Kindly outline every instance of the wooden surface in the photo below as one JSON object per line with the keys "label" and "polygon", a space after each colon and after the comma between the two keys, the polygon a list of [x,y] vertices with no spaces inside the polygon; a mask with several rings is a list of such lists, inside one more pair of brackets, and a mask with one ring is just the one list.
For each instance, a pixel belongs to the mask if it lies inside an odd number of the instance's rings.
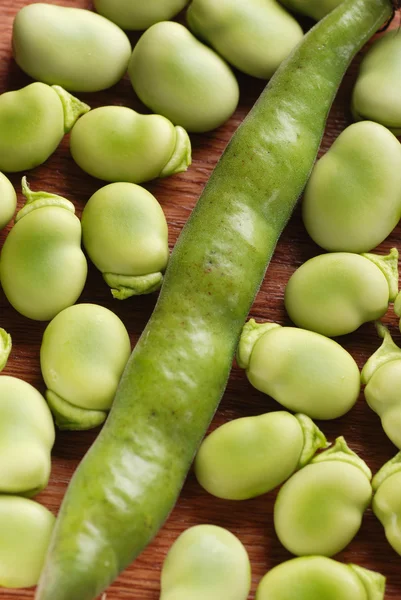
{"label": "wooden surface", "polygon": [[[107,600],[158,600],[160,568],[170,546],[180,533],[190,526],[203,523],[210,523],[226,527],[240,538],[249,552],[253,570],[251,600],[259,580],[268,569],[291,557],[281,546],[275,535],[272,520],[275,493],[239,503],[218,500],[204,492],[190,473],[178,503],[168,521],[153,542],[136,561],[107,591]],[[241,97],[239,108],[227,125],[209,134],[193,136],[193,166],[185,173],[152,183],[147,186],[156,196],[164,209],[169,225],[169,239],[171,248],[227,142],[262,90],[264,83],[239,74]],[[290,275],[303,262],[319,252],[304,230],[297,210],[281,239],[251,313],[254,318],[289,324],[283,305],[284,287]],[[365,459],[374,473],[397,452],[381,429],[379,418],[369,409],[361,395],[354,409],[346,416],[335,421],[320,424],[330,441],[337,435],[344,435],[350,446]],[[382,527],[369,509],[359,533],[349,547],[335,558],[381,571],[388,578],[386,598],[401,599],[401,559],[386,542]],[[39,363],[39,352],[42,334],[46,324],[28,320],[15,312],[0,290],[0,324],[12,334],[13,350],[5,374],[18,376],[44,392]],[[79,216],[89,197],[103,184],[83,173],[75,164],[69,154],[68,135],[48,162],[27,174],[33,190],[43,189],[63,195],[74,202]],[[53,453],[53,467],[49,487],[36,498],[56,514],[71,475],[96,435],[95,431],[82,433],[58,433]],[[79,301],[99,303],[115,311],[127,326],[134,346],[155,305],[156,295],[128,299],[123,302],[113,300],[99,273],[91,265],[87,284]],[[211,429],[233,418],[259,414],[279,407],[274,402],[252,388],[241,370],[234,368],[224,397],[212,424]],[[24,0],[0,0],[0,93],[27,85],[31,80],[20,71],[11,57],[11,29],[13,19],[19,8],[32,2]],[[352,122],[349,111],[350,95],[358,62],[357,58],[346,77],[330,114],[321,152],[325,151],[343,128]],[[109,104],[121,104],[146,112],[133,93],[129,81],[126,77],[115,87],[102,93],[78,95],[93,107]],[[373,325],[367,323],[355,334],[341,338],[341,342],[354,356],[360,367],[379,344]],[[33,590],[1,590],[0,600],[33,599]],[[399,225],[390,237],[379,249],[384,252],[400,242],[401,230]],[[52,0],[54,4],[92,8],[87,0]],[[384,320],[391,325],[396,341],[401,342],[394,313],[391,308]],[[18,192],[21,207],[20,181],[21,173],[10,177]],[[3,230],[0,234],[0,248],[8,232]],[[134,33],[131,37],[133,42],[138,38]]]}

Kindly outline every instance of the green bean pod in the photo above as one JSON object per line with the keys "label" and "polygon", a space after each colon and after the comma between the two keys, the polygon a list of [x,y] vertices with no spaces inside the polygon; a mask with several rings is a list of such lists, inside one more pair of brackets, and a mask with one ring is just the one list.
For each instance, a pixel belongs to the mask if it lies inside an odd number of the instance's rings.
{"label": "green bean pod", "polygon": [[15,212],[17,203],[17,199],[15,191],[13,186],[9,180],[4,174],[0,172],[0,230],[4,228],[11,220]]}
{"label": "green bean pod", "polygon": [[372,481],[372,485],[374,493],[372,504],[372,508],[374,513],[384,527],[387,540],[397,554],[401,555],[401,456],[401,452],[399,452],[390,460],[377,472]]}
{"label": "green bean pod", "polygon": [[313,458],[310,463],[290,478],[281,488],[274,505],[274,525],[278,537],[285,548],[296,555],[321,555],[330,557],[344,549],[352,540],[360,528],[364,512],[370,503],[372,495],[371,479],[372,475],[366,463],[348,447],[343,437],[339,437],[332,447]]}
{"label": "green bean pod", "polygon": [[50,320],[63,309],[75,303],[82,291],[85,284],[87,273],[87,261],[81,249],[81,223],[75,215],[75,207],[69,200],[52,193],[31,191],[24,176],[22,183],[22,190],[27,201],[16,217],[16,223],[8,235],[1,251],[0,260],[0,280],[5,295],[14,308],[23,315],[34,320]]}
{"label": "green bean pod", "polygon": [[32,169],[46,161],[57,148],[65,134],[69,132],[79,117],[89,111],[90,107],[71,95],[59,86],[50,86],[43,83],[35,82],[19,90],[7,92],[0,96],[0,171],[15,172]]}
{"label": "green bean pod", "polygon": [[148,0],[145,2],[134,2],[131,0],[94,0],[94,5],[96,10],[105,17],[115,23],[123,29],[130,30],[145,30],[157,22],[170,20],[179,12],[183,9],[189,0]]}
{"label": "green bean pod", "polygon": [[258,586],[255,600],[294,600],[294,591],[296,587],[296,600],[384,600],[386,579],[379,573],[366,569],[354,564],[344,564],[322,556],[308,556],[289,560],[273,568],[263,577]]}
{"label": "green bean pod", "polygon": [[393,341],[387,328],[378,322],[377,329],[379,334],[383,339],[381,346],[368,360],[362,370],[361,377],[362,383],[366,385],[364,392],[367,403],[379,416],[385,433],[396,446],[401,450],[401,399],[399,390],[401,385],[401,350]]}
{"label": "green bean pod", "polygon": [[75,473],[62,505],[37,594],[37,600],[88,600],[97,596],[144,548],[156,534],[174,506],[196,451],[224,392],[241,330],[278,239],[304,187],[316,157],[329,109],[345,71],[355,53],[391,14],[391,3],[387,0],[346,0],[341,6],[309,32],[288,60],[279,68],[262,95],[228,145],[182,233],[171,256],[157,306],[126,367],[109,417],[97,440]]}
{"label": "green bean pod", "polygon": [[282,483],[296,471],[308,463],[318,449],[327,447],[327,441],[324,435],[308,416],[300,414],[293,415],[283,410],[253,417],[247,417],[233,420],[216,429],[202,442],[195,460],[195,474],[201,486],[216,497],[232,500],[242,500],[252,498],[270,491]]}
{"label": "green bean pod", "polygon": [[0,328],[0,372],[4,369],[7,363],[12,347],[12,340],[10,335],[2,328]]}
{"label": "green bean pod", "polygon": [[293,11],[310,17],[318,21],[323,18],[337,7],[344,0],[280,0],[281,3],[289,9]]}

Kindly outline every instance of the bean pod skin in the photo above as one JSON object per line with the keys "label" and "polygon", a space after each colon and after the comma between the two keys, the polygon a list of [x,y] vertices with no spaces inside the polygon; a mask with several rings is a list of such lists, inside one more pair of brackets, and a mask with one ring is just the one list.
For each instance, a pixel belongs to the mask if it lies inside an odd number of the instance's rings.
{"label": "bean pod skin", "polygon": [[326,16],[330,12],[336,8],[343,0],[281,0],[282,4],[291,10],[308,16],[318,21]]}
{"label": "bean pod skin", "polygon": [[82,215],[83,244],[91,260],[102,273],[106,282],[112,289],[112,297],[123,300],[133,296],[152,292],[160,288],[169,256],[168,239],[168,227],[162,208],[154,196],[145,189],[135,184],[118,182],[101,188],[87,202]]}
{"label": "bean pod skin", "polygon": [[0,172],[0,230],[4,228],[11,220],[15,212],[17,203],[17,199],[15,191],[13,186],[9,180],[4,174]]}
{"label": "bean pod skin", "polygon": [[290,327],[284,327],[271,323],[258,324],[252,319],[243,327],[237,354],[237,361],[240,367],[245,368],[248,379],[255,388],[269,395],[282,405],[290,410],[302,413],[316,419],[333,419],[342,416],[350,410],[358,399],[360,388],[360,375],[358,367],[351,355],[338,343],[312,331]]}
{"label": "bean pod skin", "polygon": [[115,23],[123,29],[130,30],[145,30],[157,22],[170,20],[187,5],[188,0],[148,0],[145,2],[134,2],[131,0],[94,0],[95,9],[102,15]]}
{"label": "bean pod skin", "polygon": [[216,429],[202,443],[195,459],[195,474],[201,486],[216,497],[232,500],[244,500],[266,493],[281,484],[297,470],[309,462],[317,450],[327,446],[327,441],[324,435],[308,417],[300,414],[293,415],[283,410],[253,417],[247,417],[231,421]]}
{"label": "bean pod skin", "polygon": [[322,556],[310,556],[292,559],[277,566],[268,572],[260,582],[256,594],[255,600],[294,600],[294,589],[296,586],[296,600],[383,600],[385,591],[385,577],[379,573],[368,570],[353,564],[344,564]]}
{"label": "bean pod skin", "polygon": [[76,472],[64,499],[37,594],[37,600],[88,600],[96,597],[144,549],[160,528],[175,504],[191,463],[225,389],[239,336],[280,234],[287,221],[306,182],[317,153],[329,109],[345,71],[354,54],[391,14],[389,0],[346,0],[340,7],[308,33],[290,58],[280,68],[227,147],[182,233],[171,256],[157,306],[126,367],[109,417],[101,433]]}
{"label": "bean pod skin", "polygon": [[397,224],[401,216],[401,145],[397,139],[388,129],[371,121],[362,121],[346,128],[336,140],[329,150],[316,164],[306,187],[302,207],[303,221],[308,233],[317,244],[330,252],[339,251],[360,253],[369,251],[385,240]]}
{"label": "bean pod skin", "polygon": [[235,111],[239,98],[239,87],[233,72],[223,59],[210,48],[197,40],[188,29],[176,22],[162,22],[154,25],[143,34],[136,45],[129,63],[128,70],[133,89],[144,104],[154,112],[163,115],[174,123],[191,132],[204,132],[212,130],[223,124]]}
{"label": "bean pod skin", "polygon": [[191,163],[191,144],[187,133],[183,128],[174,126],[169,120],[160,115],[142,115],[131,109],[120,106],[104,106],[94,110],[72,129],[70,140],[70,151],[75,162],[85,171],[93,176],[106,181],[139,183],[185,171]]}
{"label": "bean pod skin", "polygon": [[213,0],[193,0],[187,12],[187,18],[189,26],[195,35],[205,40],[214,47],[216,51],[231,64],[247,74],[264,79],[269,79],[303,36],[302,29],[296,20],[275,0],[249,0],[245,3],[239,3],[234,0],[221,0],[217,3]]}
{"label": "bean pod skin", "polygon": [[211,525],[200,525],[190,528],[180,535],[170,549],[163,565],[161,577],[161,589],[160,600],[207,600],[246,600],[250,591],[251,579],[251,568],[247,552],[238,538],[223,528]]}
{"label": "bean pod skin", "polygon": [[126,71],[131,51],[129,39],[121,29],[105,18],[89,10],[48,4],[39,2],[24,7],[18,12],[13,24],[13,49],[15,60],[22,70],[35,79],[51,85],[56,84],[70,91],[81,92],[95,92],[111,87],[121,79]]}
{"label": "bean pod skin", "polygon": [[15,172],[32,169],[46,161],[56,149],[64,136],[72,127],[79,116],[89,111],[90,107],[72,96],[63,89],[57,86],[51,87],[38,81],[19,90],[4,93],[0,97],[0,171]]}
{"label": "bean pod skin", "polygon": [[372,495],[371,472],[367,466],[346,444],[344,438],[338,438],[334,446],[318,455],[307,465],[290,478],[281,488],[277,497],[274,508],[274,525],[278,538],[286,549],[296,555],[321,555],[330,557],[338,553],[348,545],[359,530],[364,512],[370,503]]}
{"label": "bean pod skin", "polygon": [[62,310],[76,302],[84,287],[87,274],[87,261],[81,249],[81,223],[75,215],[74,205],[66,199],[51,193],[41,192],[32,192],[23,177],[22,186],[27,203],[17,214],[16,223],[8,235],[1,251],[0,260],[0,280],[5,295],[14,308],[23,315],[34,320],[45,321],[51,319]]}
{"label": "bean pod skin", "polygon": [[338,336],[353,332],[364,323],[378,319],[387,312],[389,303],[395,300],[398,290],[398,250],[392,249],[389,255],[383,256],[372,254],[358,254],[339,252],[320,255],[308,260],[295,271],[288,282],[285,291],[285,306],[290,318],[297,326],[314,331],[328,337]]}
{"label": "bean pod skin", "polygon": [[374,513],[384,527],[387,540],[397,554],[401,555],[401,529],[400,525],[401,521],[401,452],[400,452],[384,465],[373,478],[372,484],[374,492],[372,507]]}

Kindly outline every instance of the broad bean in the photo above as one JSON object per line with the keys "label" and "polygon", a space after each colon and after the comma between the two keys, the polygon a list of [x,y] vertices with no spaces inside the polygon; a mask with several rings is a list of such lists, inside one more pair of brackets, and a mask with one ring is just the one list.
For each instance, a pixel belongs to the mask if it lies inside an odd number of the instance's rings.
{"label": "broad bean", "polygon": [[365,55],[361,63],[359,73],[353,90],[351,107],[354,119],[358,121],[368,119],[386,126],[397,135],[401,134],[401,107],[398,99],[401,93],[401,39],[398,28],[387,32],[373,43]]}
{"label": "broad bean", "polygon": [[7,363],[12,347],[12,340],[10,335],[2,328],[0,328],[0,373],[4,369]]}
{"label": "broad bean", "polygon": [[19,494],[31,497],[46,487],[49,479],[51,467],[50,454],[55,438],[54,426],[50,411],[42,395],[31,385],[17,378],[3,375],[0,379],[0,494]]}
{"label": "broad bean", "polygon": [[240,340],[237,355],[237,361],[240,367],[245,368],[248,379],[255,388],[269,395],[282,405],[293,411],[301,412],[312,418],[321,419],[332,419],[340,417],[350,410],[357,400],[360,389],[360,375],[358,367],[351,355],[336,342],[314,332],[270,323],[257,324],[252,318],[244,327]]}
{"label": "broad bean", "polygon": [[296,555],[315,555],[332,556],[344,549],[352,540],[360,528],[364,512],[370,503],[372,494],[370,469],[347,445],[343,437],[339,437],[333,446],[313,458],[311,462],[289,479],[280,490],[274,506],[274,525],[278,538],[286,549]]}
{"label": "broad bean", "polygon": [[102,15],[115,23],[123,29],[130,30],[145,30],[157,22],[170,20],[187,5],[188,0],[148,0],[145,2],[134,2],[131,0],[94,0],[95,9]]}
{"label": "broad bean", "polygon": [[0,172],[0,230],[4,228],[11,220],[14,214],[16,209],[17,199],[15,191],[13,186],[9,180],[4,174]]}
{"label": "broad bean", "polygon": [[65,133],[69,131],[80,116],[90,110],[89,106],[83,103],[58,86],[51,87],[43,83],[35,82],[19,90],[3,93],[0,97],[0,171],[14,172],[32,169],[46,161],[59,145]]}
{"label": "broad bean", "polygon": [[305,191],[302,207],[304,224],[311,238],[324,249],[331,251],[340,251],[360,253],[369,251],[385,240],[397,224],[401,216],[401,145],[395,136],[385,127],[370,121],[365,121],[348,126],[340,135],[328,151],[315,165]]}
{"label": "broad bean", "polygon": [[164,177],[187,170],[191,162],[191,144],[186,131],[180,127],[176,127],[167,119],[160,115],[142,115],[129,108],[118,106],[105,106],[93,110],[78,121],[71,132],[70,148],[73,159],[86,172],[93,176],[106,181],[139,183],[159,177]]}
{"label": "broad bean", "polygon": [[46,398],[55,417],[56,423],[60,429],[83,430],[98,426],[105,420],[112,403],[120,379],[131,350],[130,341],[127,330],[121,320],[112,312],[104,307],[92,304],[78,304],[61,311],[49,324],[44,333],[40,353],[42,375],[47,387]]}
{"label": "broad bean", "polygon": [[298,469],[306,465],[318,449],[328,446],[324,435],[307,416],[299,414],[294,416],[284,410],[253,417],[240,418],[224,424],[207,437],[201,445],[195,460],[195,473],[200,485],[210,493],[220,498],[232,500],[244,500],[260,495],[272,490],[283,482]]}
{"label": "broad bean", "polygon": [[161,577],[161,591],[160,600],[212,600],[246,600],[250,591],[251,579],[251,568],[247,552],[237,537],[223,528],[211,525],[199,525],[186,530],[174,543],[169,552],[163,565]]}
{"label": "broad bean", "polygon": [[129,183],[114,183],[101,188],[88,201],[82,215],[83,244],[91,260],[102,273],[106,282],[112,289],[113,297],[123,300],[133,295],[149,293],[160,288],[169,256],[168,239],[168,227],[162,208],[153,195],[145,189],[137,185]]}
{"label": "broad bean", "polygon": [[367,403],[380,417],[383,429],[388,437],[401,450],[401,398],[399,392],[401,384],[401,349],[393,341],[388,329],[379,323],[377,327],[379,335],[383,338],[382,346],[369,358],[362,371],[362,383],[366,385],[364,392]]}
{"label": "broad bean", "polygon": [[310,17],[318,21],[323,18],[329,13],[339,6],[344,0],[280,0],[281,3],[289,9],[296,12]]}
{"label": "broad bean", "polygon": [[78,92],[95,92],[111,87],[121,79],[126,71],[131,51],[131,44],[125,33],[116,25],[102,16],[88,10],[38,2],[24,7],[16,15],[13,27],[13,49],[15,60],[22,70],[33,78],[48,84],[57,84],[68,90]]}
{"label": "broad bean", "polygon": [[390,302],[394,301],[398,291],[398,250],[392,249],[388,256],[380,256],[373,254],[357,254],[341,252],[319,255],[307,261],[293,273],[285,289],[285,306],[290,318],[296,325],[330,337],[351,333],[364,323],[378,319],[386,313]]}
{"label": "broad bean", "polygon": [[[386,579],[379,573],[360,567],[354,564],[344,564],[322,556],[307,556],[289,560],[275,567],[266,574],[258,585],[255,600],[294,600],[295,596],[297,600],[384,600]],[[296,589],[296,596],[293,595]]]}
{"label": "broad bean", "polygon": [[0,496],[0,587],[15,588],[31,587],[37,584],[44,561],[55,519],[51,512],[41,505],[31,500],[15,496]]}
{"label": "broad bean", "polygon": [[217,3],[213,0],[193,0],[187,12],[187,18],[189,26],[195,35],[205,40],[230,63],[240,70],[252,76],[264,79],[269,79],[292,50],[303,37],[303,30],[295,19],[275,0],[248,0],[242,3],[235,0],[221,0]]}
{"label": "broad bean", "polygon": [[154,25],[143,34],[134,49],[128,68],[130,79],[134,90],[143,103],[153,111],[162,115],[191,132],[203,132],[215,129],[224,123],[235,111],[239,98],[239,88],[236,78],[228,65],[211,49],[200,42],[182,24],[166,21]]}
{"label": "broad bean", "polygon": [[387,540],[394,550],[401,556],[401,452],[399,452],[377,472],[372,481],[372,485],[374,493],[372,504],[372,508],[374,513],[384,527]]}
{"label": "broad bean", "polygon": [[81,238],[81,223],[75,215],[74,205],[66,199],[51,193],[30,191],[25,176],[22,181],[22,191],[27,201],[25,206],[17,213],[15,225],[11,230],[2,248],[0,258],[0,279],[3,290],[8,300],[16,310],[26,317],[37,320],[50,320],[63,309],[75,303],[83,289],[87,274],[87,263],[80,246]]}

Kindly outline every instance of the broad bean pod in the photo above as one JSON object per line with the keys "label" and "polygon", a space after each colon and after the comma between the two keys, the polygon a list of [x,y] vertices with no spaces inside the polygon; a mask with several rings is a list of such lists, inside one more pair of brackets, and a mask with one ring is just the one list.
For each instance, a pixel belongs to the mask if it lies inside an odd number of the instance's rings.
{"label": "broad bean pod", "polygon": [[303,30],[295,19],[275,0],[248,0],[242,3],[231,0],[221,0],[217,3],[213,0],[193,0],[187,12],[188,25],[195,35],[205,40],[230,63],[241,71],[258,78],[270,79],[279,66],[303,37]]}
{"label": "broad bean pod", "polygon": [[336,140],[329,150],[316,164],[306,187],[302,207],[303,221],[307,231],[313,240],[323,248],[329,251],[339,251],[360,253],[369,251],[385,240],[400,220],[401,214],[401,145],[395,136],[386,128],[371,121],[362,121],[346,128]]}
{"label": "broad bean pod", "polygon": [[12,347],[12,340],[10,335],[2,328],[0,328],[0,373],[4,369],[7,363]]}
{"label": "broad bean pod", "polygon": [[46,161],[56,149],[64,136],[72,127],[78,118],[90,110],[88,105],[80,101],[58,86],[49,86],[43,83],[35,82],[19,90],[7,92],[0,96],[0,171],[14,172],[32,169]]}
{"label": "broad bean pod", "polygon": [[343,0],[280,0],[281,3],[289,9],[296,12],[310,17],[318,21],[323,18],[337,7]]}
{"label": "broad bean pod", "polygon": [[31,500],[11,495],[0,495],[0,587],[13,588],[20,588],[31,587],[37,584],[44,561],[50,538],[54,526],[55,518],[51,512],[43,506]]}
{"label": "broad bean pod", "polygon": [[25,206],[16,215],[16,223],[7,237],[0,254],[0,279],[3,290],[8,300],[16,310],[26,317],[37,320],[50,320],[63,309],[75,303],[82,291],[85,284],[87,273],[87,263],[80,246],[81,238],[81,224],[75,213],[74,205],[66,199],[51,193],[30,191],[25,176],[22,180],[22,191],[27,201]]}
{"label": "broad bean pod", "polygon": [[51,467],[50,453],[55,439],[55,434],[52,416],[44,398],[34,387],[24,381],[13,377],[2,375],[0,379],[0,494],[19,494],[31,497],[46,487],[49,479]]}
{"label": "broad bean pod", "polygon": [[165,21],[154,25],[143,34],[136,45],[129,63],[128,70],[133,89],[143,103],[153,111],[166,117],[176,125],[180,125],[190,132],[205,132],[215,129],[228,120],[235,110],[239,99],[239,87],[233,72],[223,59],[210,48],[200,42],[180,23]]}
{"label": "broad bean pod", "polygon": [[60,429],[84,430],[98,426],[105,421],[110,408],[120,379],[131,350],[130,340],[124,324],[113,312],[101,306],[92,304],[79,304],[67,308],[59,313],[49,324],[44,332],[40,352],[40,358],[42,374],[47,387],[46,398],[55,418],[56,423]]}
{"label": "broad bean pod", "polygon": [[385,577],[379,573],[366,569],[354,564],[344,564],[322,556],[307,556],[289,560],[273,568],[263,577],[257,589],[255,600],[294,600],[294,589],[296,589],[296,600],[384,600],[385,587],[386,583]]}
{"label": "broad bean pod", "polygon": [[280,490],[274,506],[274,525],[279,540],[287,550],[296,555],[321,555],[330,557],[338,553],[350,543],[360,528],[363,515],[371,501],[372,493],[370,468],[347,445],[343,437],[339,437],[333,446],[313,458],[311,462],[289,479]]}
{"label": "broad bean pod", "polygon": [[372,481],[374,494],[372,502],[372,508],[374,513],[384,527],[386,537],[389,543],[396,553],[401,556],[401,456],[401,452],[399,452],[390,460],[377,472]]}
{"label": "broad bean pod", "polygon": [[16,15],[13,26],[13,51],[16,62],[30,77],[48,84],[57,84],[68,90],[78,92],[95,92],[111,87],[121,79],[126,71],[131,51],[131,44],[126,34],[116,25],[107,19],[89,10],[37,2],[24,7]]}
{"label": "broad bean pod", "polygon": [[16,208],[17,203],[17,199],[15,191],[13,186],[9,180],[4,174],[0,172],[0,230],[4,228],[11,220],[14,215]]}
{"label": "broad bean pod", "polygon": [[168,239],[168,227],[162,208],[153,195],[145,189],[137,185],[129,183],[114,183],[101,188],[90,198],[84,209],[81,220],[84,246],[89,257],[102,274],[105,281],[112,289],[113,297],[122,300],[134,295],[150,293],[160,288],[169,256]]}
{"label": "broad bean pod", "polygon": [[366,385],[364,392],[367,403],[380,417],[383,429],[391,441],[400,449],[401,445],[401,398],[399,393],[401,382],[401,350],[393,341],[388,329],[379,323],[377,327],[378,333],[383,339],[381,346],[368,360],[363,368],[361,375],[362,383]]}
{"label": "broad bean pod", "polygon": [[185,171],[191,163],[191,145],[187,132],[181,127],[176,127],[167,119],[160,115],[142,115],[129,108],[120,106],[105,106],[93,110],[78,121],[71,131],[70,148],[73,159],[85,171],[93,176],[106,181],[140,183],[159,177],[164,177]]}
{"label": "broad bean pod", "polygon": [[145,30],[157,22],[170,20],[187,5],[188,0],[148,0],[145,2],[134,2],[131,0],[94,0],[95,9],[102,15],[115,23],[123,29],[130,30]]}
{"label": "broad bean pod", "polygon": [[401,135],[401,108],[398,99],[401,92],[401,75],[400,71],[401,53],[401,39],[398,28],[387,32],[373,43],[363,58],[353,91],[351,109],[355,120],[359,121],[367,119],[377,122],[387,127],[396,135]]}
{"label": "broad bean pod", "polygon": [[252,417],[241,418],[226,423],[212,432],[202,443],[195,459],[195,473],[200,485],[210,493],[220,498],[232,500],[244,500],[260,495],[272,490],[291,476],[295,471],[308,463],[319,448],[324,448],[328,445],[325,436],[307,416],[301,414],[293,415],[283,410]]}
{"label": "broad bean pod", "polygon": [[[90,600],[99,595],[118,574],[144,549],[160,528],[175,504],[194,456],[224,391],[240,333],[279,237],[305,185],[316,156],[330,106],[349,63],[360,48],[391,14],[390,0],[347,0],[314,27],[277,71],[246,119],[233,136],[184,228],[171,256],[157,305],[125,369],[108,420],[75,474],[62,504],[35,600]],[[88,530],[96,530],[98,535],[87,537]]]}
{"label": "broad bean pod", "polygon": [[250,591],[251,581],[251,568],[247,552],[239,539],[227,530],[213,525],[199,525],[190,528],[183,532],[171,547],[163,565],[161,577],[161,589],[160,600],[205,600],[246,600]]}
{"label": "broad bean pod", "polygon": [[282,405],[290,410],[303,413],[312,418],[321,419],[333,419],[342,416],[353,407],[358,398],[360,390],[360,375],[358,367],[351,355],[336,342],[312,331],[290,327],[282,327],[273,323],[257,324],[252,318],[243,328],[237,352],[237,361],[240,367],[245,369],[250,383],[257,389],[269,395]]}
{"label": "broad bean pod", "polygon": [[331,337],[342,335],[353,332],[364,323],[379,319],[387,312],[389,303],[394,301],[398,292],[398,252],[394,247],[386,257],[368,253],[360,254],[337,252],[317,256],[309,260],[296,270],[290,278],[285,290],[285,306],[291,320],[298,326]]}

